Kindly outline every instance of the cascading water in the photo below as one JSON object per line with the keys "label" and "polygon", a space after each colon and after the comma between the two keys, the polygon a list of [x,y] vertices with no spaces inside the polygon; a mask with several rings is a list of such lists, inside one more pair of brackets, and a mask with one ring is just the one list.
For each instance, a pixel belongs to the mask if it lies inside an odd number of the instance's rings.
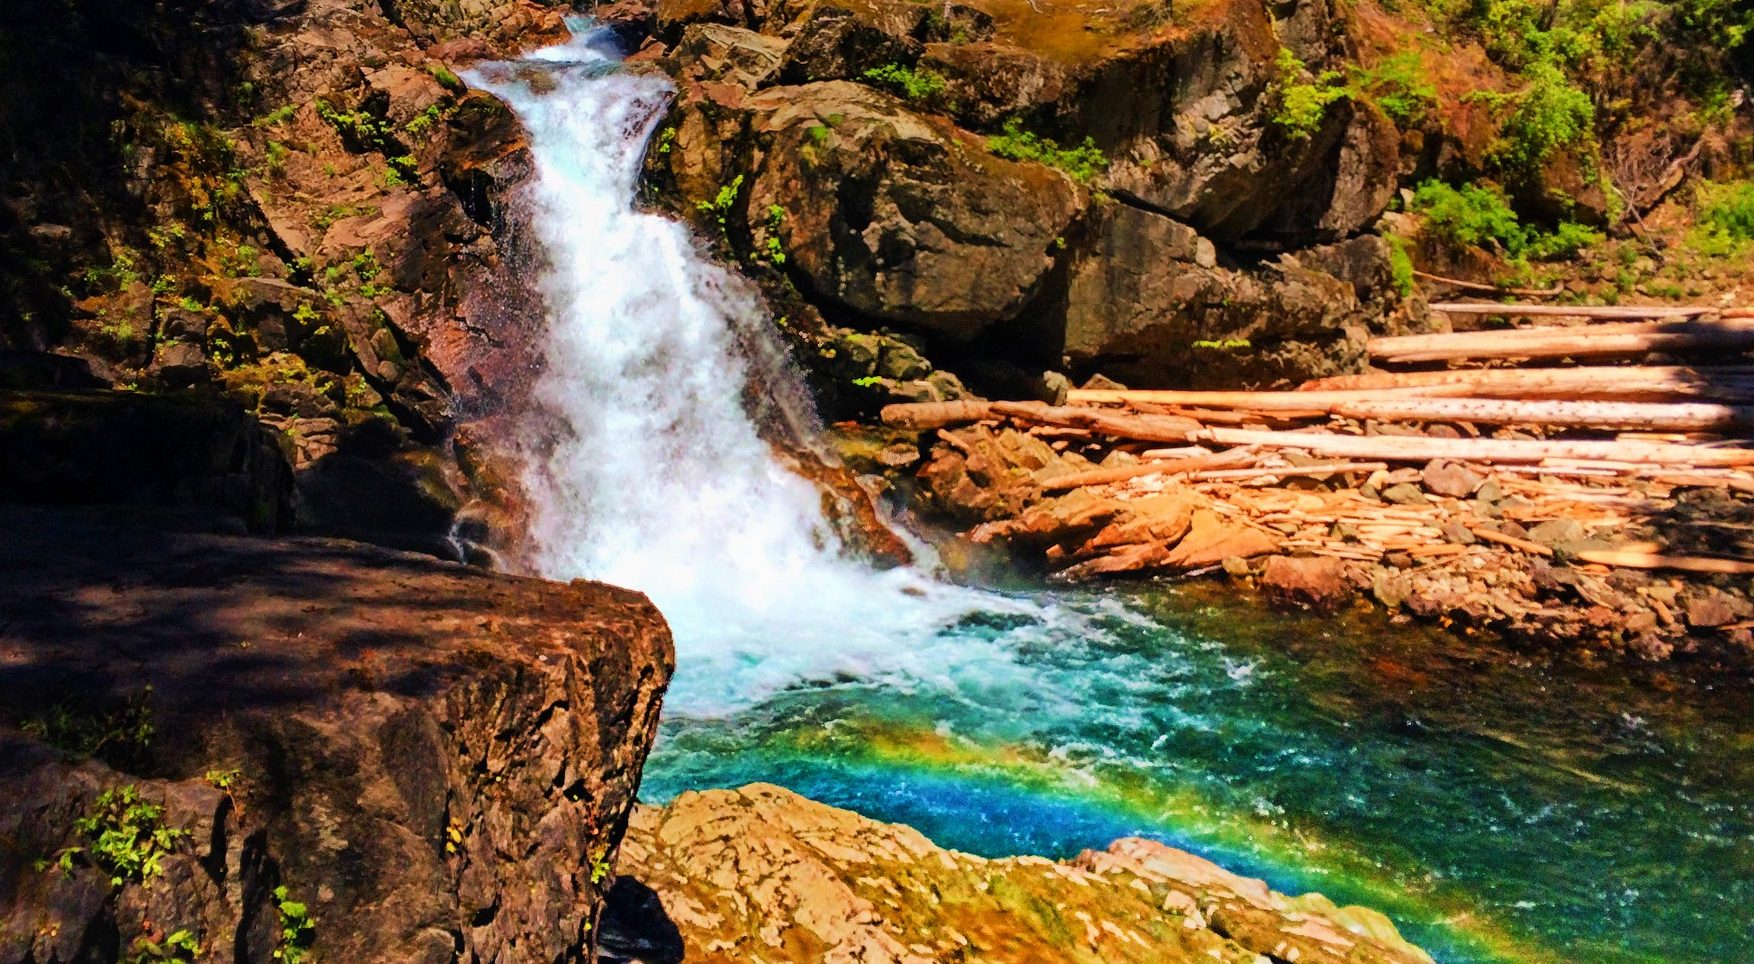
{"label": "cascading water", "polygon": [[[801,397],[771,343],[771,324],[747,283],[709,260],[684,225],[633,206],[644,147],[673,90],[659,74],[607,71],[614,61],[586,32],[572,43],[534,54],[541,65],[499,65],[478,70],[469,78],[507,101],[530,131],[538,173],[527,211],[549,261],[541,282],[551,316],[537,400],[559,419],[560,435],[529,481],[535,567],[550,578],[590,578],[639,589],[651,596],[672,624],[684,665],[669,699],[675,710],[704,715],[752,702],[798,679],[900,672],[919,678],[941,677],[952,668],[924,642],[968,610],[1024,606],[939,584],[908,568],[878,572],[851,559],[824,517],[816,487],[780,464],[745,404],[752,377],[771,398]],[[770,404],[769,415],[808,431],[812,414]],[[1002,661],[1002,652],[971,653],[959,645],[957,663],[977,656]]]}
{"label": "cascading water", "polygon": [[1168,839],[1289,890],[1312,889],[1386,909],[1441,960],[1728,961],[1747,949],[1744,909],[1754,901],[1753,705],[1699,688],[1519,665],[1450,637],[1362,621],[1264,618],[1162,592],[1001,595],[946,586],[913,569],[876,572],[850,559],[822,518],[818,493],[775,459],[747,405],[752,382],[769,396],[762,417],[807,433],[809,414],[784,403],[794,395],[757,299],[737,276],[713,264],[684,226],[633,206],[641,154],[672,92],[662,76],[616,70],[614,53],[587,35],[518,63],[485,65],[465,76],[505,100],[529,128],[537,170],[526,213],[547,258],[539,282],[547,303],[546,368],[538,387],[546,457],[530,483],[536,565],[545,576],[597,578],[647,591],[676,633],[680,663],[642,793],[660,799],[679,790],[771,780],[828,802],[915,824],[943,844],[984,853],[1069,853],[1131,832]]}

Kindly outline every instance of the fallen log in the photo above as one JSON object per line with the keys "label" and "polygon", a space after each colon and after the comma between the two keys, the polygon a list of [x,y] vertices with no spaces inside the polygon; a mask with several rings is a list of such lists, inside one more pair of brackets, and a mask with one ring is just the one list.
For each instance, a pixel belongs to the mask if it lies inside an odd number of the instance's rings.
{"label": "fallen log", "polygon": [[1024,422],[1078,429],[1146,442],[1187,442],[1203,426],[1195,420],[1176,416],[1135,414],[1092,408],[1064,406],[1052,406],[1037,402],[994,402],[991,407],[994,414]]}
{"label": "fallen log", "polygon": [[1690,431],[1754,427],[1754,406],[1736,406],[1707,403],[1679,403],[1451,398],[1378,398],[1374,400],[1338,402],[1325,406],[1330,413],[1350,418],[1396,421],[1460,421],[1496,425],[1536,425],[1567,428],[1632,429],[1663,431]]}
{"label": "fallen log", "polygon": [[1378,392],[1391,391],[1401,394],[1538,399],[1694,399],[1729,402],[1754,401],[1754,368],[1735,367],[1637,366],[1623,367],[1601,366],[1591,367],[1539,369],[1489,369],[1348,375],[1314,380],[1299,386],[1298,392]]}
{"label": "fallen log", "polygon": [[1582,561],[1605,565],[1646,569],[1668,569],[1691,572],[1739,575],[1754,575],[1754,562],[1699,556],[1669,555],[1653,552],[1608,549],[1610,550],[1586,550],[1576,553],[1576,558]]}
{"label": "fallen log", "polygon": [[880,414],[883,423],[892,427],[921,430],[928,430],[985,420],[992,417],[991,403],[983,400],[959,400],[942,402],[898,403],[884,406]]}
{"label": "fallen log", "polygon": [[1059,492],[1083,487],[1110,484],[1153,475],[1178,475],[1208,469],[1240,465],[1255,457],[1256,453],[1252,449],[1242,448],[1215,454],[1133,465],[1102,468],[1060,476],[1042,483],[1041,487],[1044,492]]}
{"label": "fallen log", "polygon": [[1464,421],[1485,424],[1536,424],[1561,427],[1616,428],[1683,431],[1754,427],[1754,408],[1705,403],[1660,403],[1437,397],[1429,396],[1387,397],[1380,391],[1332,392],[1223,392],[1184,393],[1131,391],[1074,392],[1069,401],[1119,402],[1131,406],[1156,404],[1157,395],[1194,394],[1206,397],[1205,406],[1241,412],[1267,412],[1281,417],[1332,414],[1350,418],[1407,421]]}
{"label": "fallen log", "polygon": [[1456,439],[1415,436],[1354,436],[1290,431],[1286,432],[1207,427],[1194,433],[1194,439],[1229,445],[1251,445],[1263,448],[1296,449],[1316,455],[1342,458],[1406,462],[1424,462],[1439,458],[1462,462],[1507,463],[1536,463],[1549,458],[1600,459],[1679,467],[1754,465],[1754,449],[1716,448],[1683,444],[1580,440],[1546,440]]}
{"label": "fallen log", "polygon": [[1482,315],[1512,317],[1533,317],[1546,316],[1615,319],[1686,318],[1713,313],[1714,309],[1704,306],[1607,306],[1456,302],[1441,302],[1428,305],[1431,310],[1452,314]]}
{"label": "fallen log", "polygon": [[1189,481],[1245,481],[1264,478],[1279,478],[1301,476],[1327,475],[1386,470],[1389,466],[1384,462],[1358,462],[1348,461],[1319,463],[1297,466],[1288,465],[1273,467],[1258,466],[1239,469],[1218,469],[1195,471],[1189,475]]}
{"label": "fallen log", "polygon": [[1495,293],[1501,295],[1521,297],[1556,297],[1564,293],[1564,287],[1559,285],[1546,289],[1508,288],[1486,283],[1474,282],[1437,275],[1415,269],[1412,273],[1416,277],[1444,285]]}
{"label": "fallen log", "polygon": [[1745,349],[1754,346],[1754,319],[1739,320],[1640,322],[1581,326],[1572,328],[1548,327],[1373,338],[1366,346],[1373,360],[1404,363],[1474,358],[1533,358],[1605,356],[1707,349]]}

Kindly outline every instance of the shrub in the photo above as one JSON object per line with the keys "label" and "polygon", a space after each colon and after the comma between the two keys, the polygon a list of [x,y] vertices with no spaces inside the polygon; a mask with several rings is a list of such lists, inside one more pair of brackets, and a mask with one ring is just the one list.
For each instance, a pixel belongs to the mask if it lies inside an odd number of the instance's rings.
{"label": "shrub", "polygon": [[144,883],[161,873],[161,861],[188,833],[183,830],[166,826],[163,821],[165,809],[162,805],[145,802],[134,785],[125,785],[104,791],[86,814],[75,820],[75,830],[87,841],[87,845],[70,847],[60,853],[57,864],[64,872],[70,871],[77,859],[84,858],[110,876],[112,885],[119,887],[128,882]]}
{"label": "shrub", "polygon": [[1386,233],[1382,236],[1389,246],[1389,263],[1391,275],[1391,282],[1399,294],[1404,298],[1412,294],[1415,282],[1414,269],[1409,250],[1409,242],[1404,238],[1393,233]]}
{"label": "shrub", "polygon": [[1438,237],[1451,244],[1495,248],[1514,261],[1551,260],[1573,256],[1579,251],[1602,240],[1601,233],[1576,222],[1560,222],[1552,232],[1544,232],[1523,225],[1502,194],[1495,188],[1467,185],[1457,188],[1436,180],[1428,180],[1417,187],[1412,207],[1425,216],[1427,223]]}
{"label": "shrub", "polygon": [[1417,52],[1408,49],[1385,59],[1368,70],[1359,71],[1352,82],[1355,93],[1371,100],[1389,117],[1403,126],[1419,123],[1436,103],[1436,87],[1425,71],[1424,64]]}
{"label": "shrub", "polygon": [[1325,71],[1313,78],[1313,82],[1304,82],[1309,75],[1307,68],[1289,49],[1281,48],[1276,61],[1279,76],[1277,84],[1277,107],[1271,118],[1291,139],[1305,140],[1321,128],[1329,105],[1352,94],[1341,82],[1341,75],[1336,71]]}
{"label": "shrub", "polygon": [[901,95],[908,101],[930,104],[941,104],[947,90],[947,81],[942,75],[928,69],[918,70],[894,63],[865,70],[863,75],[867,80]]}
{"label": "shrub", "polygon": [[1560,69],[1549,62],[1542,62],[1528,68],[1529,86],[1513,98],[1514,109],[1501,130],[1501,142],[1495,152],[1497,161],[1507,168],[1528,172],[1538,168],[1554,150],[1582,143],[1592,135],[1596,111],[1588,95],[1570,83]]}
{"label": "shrub", "polygon": [[990,137],[987,143],[988,150],[1005,159],[1041,163],[1064,171],[1080,182],[1088,182],[1105,171],[1109,162],[1106,156],[1095,144],[1093,138],[1087,137],[1079,147],[1062,148],[1053,140],[1022,129],[1020,119],[1013,117],[1004,123],[1001,134]]}
{"label": "shrub", "polygon": [[1705,182],[1698,187],[1696,195],[1696,226],[1691,239],[1695,247],[1709,254],[1728,255],[1740,253],[1754,238],[1754,180],[1729,183]]}

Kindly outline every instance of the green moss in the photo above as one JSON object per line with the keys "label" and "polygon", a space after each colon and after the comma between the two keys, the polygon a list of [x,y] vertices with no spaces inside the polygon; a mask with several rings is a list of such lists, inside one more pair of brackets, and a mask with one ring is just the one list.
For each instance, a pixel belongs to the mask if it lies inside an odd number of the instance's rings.
{"label": "green moss", "polygon": [[1079,147],[1061,148],[1056,141],[1022,129],[1020,119],[1013,117],[1004,122],[1001,134],[989,137],[987,144],[988,150],[997,155],[1011,160],[1036,162],[1065,171],[1080,182],[1088,182],[1106,171],[1109,160],[1089,136]]}
{"label": "green moss", "polygon": [[433,63],[428,66],[428,70],[438,84],[447,90],[454,92],[463,92],[466,88],[464,83],[456,74],[443,64]]}

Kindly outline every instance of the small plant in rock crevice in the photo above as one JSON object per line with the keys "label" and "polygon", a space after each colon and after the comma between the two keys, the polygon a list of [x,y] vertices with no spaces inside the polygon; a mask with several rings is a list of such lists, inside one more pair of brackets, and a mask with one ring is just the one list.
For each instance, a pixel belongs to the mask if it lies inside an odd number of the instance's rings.
{"label": "small plant in rock crevice", "polygon": [[128,883],[145,884],[162,872],[162,862],[188,834],[186,830],[168,826],[164,822],[165,806],[145,801],[136,785],[128,784],[106,790],[95,800],[87,812],[74,821],[74,830],[87,842],[66,848],[57,855],[56,865],[64,872],[71,872],[78,863],[87,862],[109,876],[113,886],[120,887]]}
{"label": "small plant in rock crevice", "polygon": [[315,938],[316,919],[310,915],[306,904],[292,899],[289,890],[284,884],[276,887],[273,892],[276,910],[281,922],[280,942],[273,954],[274,959],[289,964],[307,964],[315,959],[311,945]]}
{"label": "small plant in rock crevice", "polygon": [[937,106],[944,105],[948,87],[945,76],[929,69],[917,69],[898,64],[891,63],[865,70],[862,76],[876,85],[898,94],[911,102]]}
{"label": "small plant in rock crevice", "polygon": [[778,231],[787,217],[787,210],[779,204],[769,204],[765,221],[767,236],[763,244],[763,256],[774,266],[782,266],[788,261],[783,245],[778,236]]}
{"label": "small plant in rock crevice", "polygon": [[124,959],[125,964],[191,964],[198,959],[203,949],[194,932],[186,929],[177,929],[158,941],[145,936],[136,939],[131,946],[131,955]]}
{"label": "small plant in rock crevice", "polygon": [[1081,183],[1087,183],[1107,170],[1109,162],[1107,157],[1096,145],[1093,138],[1087,136],[1081,145],[1071,148],[1063,148],[1054,140],[1040,136],[1022,128],[1020,119],[1013,117],[1004,122],[1001,134],[989,137],[987,144],[988,150],[998,156],[1011,160],[1036,162],[1062,170]]}
{"label": "small plant in rock crevice", "polygon": [[1304,63],[1288,49],[1281,47],[1275,62],[1278,75],[1275,91],[1277,103],[1271,121],[1293,140],[1305,140],[1320,130],[1331,104],[1352,96],[1352,90],[1343,83],[1340,72],[1331,70],[1312,75]]}
{"label": "small plant in rock crevice", "polygon": [[[156,733],[152,703],[153,687],[147,686],[138,694],[124,700],[120,705],[100,710],[79,709],[65,703],[56,704],[41,717],[25,721],[22,726],[25,731],[64,751],[83,756],[101,757],[114,763],[127,764],[137,762],[146,757]],[[192,310],[204,310],[197,302]]]}
{"label": "small plant in rock crevice", "polygon": [[728,231],[728,215],[735,204],[740,193],[744,179],[743,175],[739,174],[730,182],[722,186],[713,199],[697,201],[695,206],[697,210],[712,217],[722,234]]}

